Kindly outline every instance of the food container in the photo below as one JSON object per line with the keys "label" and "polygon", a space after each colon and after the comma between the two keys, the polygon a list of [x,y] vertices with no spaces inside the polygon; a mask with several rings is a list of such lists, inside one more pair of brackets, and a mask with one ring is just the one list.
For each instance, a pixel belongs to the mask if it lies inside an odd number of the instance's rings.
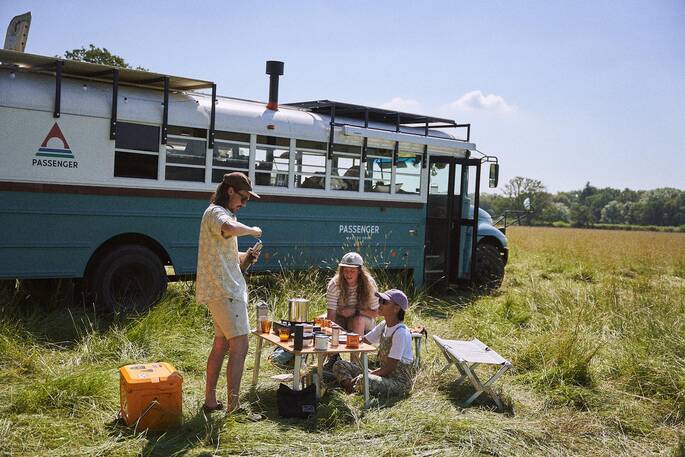
{"label": "food container", "polygon": [[359,348],[360,339],[360,335],[355,333],[347,333],[346,347],[351,349],[355,349]]}
{"label": "food container", "polygon": [[340,329],[338,328],[334,328],[333,327],[332,332],[331,346],[335,346],[334,347],[339,345],[340,331]]}
{"label": "food container", "polygon": [[182,386],[183,378],[170,363],[161,362],[157,363],[128,365],[120,368],[120,395],[121,417],[128,426],[135,426],[137,431],[148,429],[152,431],[164,431],[181,424],[182,416]]}
{"label": "food container", "polygon": [[302,298],[289,298],[288,301],[288,320],[292,322],[307,322],[308,320],[309,300]]}
{"label": "food container", "polygon": [[328,349],[328,336],[322,333],[317,333],[315,336],[315,349],[317,350],[324,351]]}

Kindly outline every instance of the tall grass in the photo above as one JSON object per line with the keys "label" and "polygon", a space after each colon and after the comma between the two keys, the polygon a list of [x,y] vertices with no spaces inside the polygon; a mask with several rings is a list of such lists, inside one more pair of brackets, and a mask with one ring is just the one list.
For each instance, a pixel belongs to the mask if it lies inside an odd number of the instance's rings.
{"label": "tall grass", "polygon": [[[195,303],[192,283],[175,283],[161,302],[148,312],[138,316],[105,316],[89,309],[41,308],[5,291],[0,302],[0,455],[371,455],[683,455],[685,413],[685,234],[532,228],[512,228],[509,233],[512,251],[503,288],[486,297],[453,290],[432,297],[426,290],[407,287],[401,276],[374,271],[380,288],[399,287],[409,290],[411,305],[406,322],[426,325],[431,333],[450,338],[480,338],[514,363],[515,371],[506,375],[498,389],[508,408],[502,413],[494,411],[494,403],[483,394],[472,408],[464,408],[463,402],[472,392],[467,385],[455,385],[456,371],[441,372],[445,360],[430,342],[423,352],[423,364],[412,395],[406,399],[377,401],[366,411],[361,398],[332,390],[321,399],[317,418],[305,421],[282,419],[277,416],[275,393],[277,384],[268,378],[279,371],[263,359],[259,384],[250,389],[254,357],[252,348],[247,360],[242,397],[252,409],[263,412],[268,420],[254,425],[239,418],[205,417],[199,410],[203,400],[204,366],[214,332],[206,308]],[[173,363],[184,376],[184,426],[164,434],[134,433],[114,420],[118,405],[118,368],[124,364],[163,360]],[[311,299],[312,314],[325,311],[324,287],[332,272],[312,271],[250,276],[251,299],[267,301],[275,318],[287,315],[287,298],[299,296]],[[220,379],[220,392],[225,392],[225,380]]]}

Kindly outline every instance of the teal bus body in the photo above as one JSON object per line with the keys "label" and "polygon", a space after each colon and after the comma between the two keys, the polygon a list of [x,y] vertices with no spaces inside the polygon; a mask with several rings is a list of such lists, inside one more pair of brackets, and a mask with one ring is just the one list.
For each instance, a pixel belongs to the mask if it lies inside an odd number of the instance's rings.
{"label": "teal bus body", "polygon": [[[193,275],[196,271],[198,234],[202,214],[208,205],[209,193],[206,199],[100,195],[52,192],[18,192],[0,191],[0,259],[0,278],[82,278],[85,274],[89,260],[102,245],[119,236],[142,236],[160,245],[177,276]],[[306,269],[312,267],[335,268],[337,259],[347,250],[359,250],[376,267],[413,270],[416,284],[422,283],[425,207],[403,208],[375,206],[287,203],[252,200],[236,214],[241,222],[262,227],[264,245],[260,262],[253,267],[253,271],[278,271],[286,269]],[[244,251],[255,242],[251,237],[240,237],[239,248]]]}

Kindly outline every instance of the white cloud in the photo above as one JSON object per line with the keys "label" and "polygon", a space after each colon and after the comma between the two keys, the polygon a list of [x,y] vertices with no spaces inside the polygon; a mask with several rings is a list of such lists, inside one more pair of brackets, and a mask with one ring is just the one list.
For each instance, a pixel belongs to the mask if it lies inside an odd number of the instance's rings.
{"label": "white cloud", "polygon": [[401,97],[393,97],[391,100],[381,105],[381,108],[403,112],[414,113],[420,111],[420,104],[418,101],[411,99],[405,99]]}
{"label": "white cloud", "polygon": [[507,103],[502,96],[491,94],[485,95],[481,90],[475,90],[466,93],[457,100],[453,102],[448,106],[452,109],[467,111],[485,111],[503,114],[515,111],[516,107]]}

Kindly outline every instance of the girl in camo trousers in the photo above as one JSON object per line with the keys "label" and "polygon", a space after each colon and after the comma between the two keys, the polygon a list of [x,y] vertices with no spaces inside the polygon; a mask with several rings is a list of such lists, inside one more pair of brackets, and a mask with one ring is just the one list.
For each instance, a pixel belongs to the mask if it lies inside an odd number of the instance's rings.
{"label": "girl in camo trousers", "polygon": [[[412,342],[411,332],[403,322],[405,314],[408,308],[408,300],[405,294],[397,289],[391,289],[385,292],[375,294],[379,299],[379,314],[385,319],[364,336],[363,341],[379,347],[378,357],[380,362],[380,367],[369,372],[369,391],[372,396],[406,396],[412,388],[414,377]],[[333,366],[333,372],[341,386],[349,393],[356,391],[361,392],[363,388],[362,369],[355,364],[338,359]]]}

